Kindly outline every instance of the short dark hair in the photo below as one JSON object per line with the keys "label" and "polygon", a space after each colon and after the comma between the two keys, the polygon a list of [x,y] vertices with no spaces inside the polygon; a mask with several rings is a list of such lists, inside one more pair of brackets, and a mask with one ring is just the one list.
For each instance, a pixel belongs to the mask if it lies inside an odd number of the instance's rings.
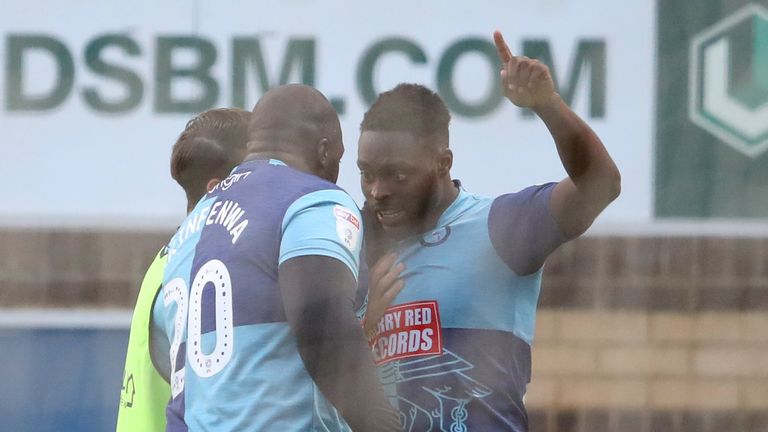
{"label": "short dark hair", "polygon": [[245,110],[229,108],[207,110],[190,120],[172,148],[171,163],[171,175],[186,192],[188,201],[196,203],[206,192],[206,185],[213,178],[225,178],[231,171],[245,157],[248,138],[248,126],[251,113]]}
{"label": "short dark hair", "polygon": [[365,114],[360,127],[361,131],[404,131],[412,133],[416,138],[424,138],[434,136],[438,137],[438,141],[448,146],[448,128],[451,116],[442,99],[434,92],[423,85],[406,83],[401,83],[391,90],[380,94]]}

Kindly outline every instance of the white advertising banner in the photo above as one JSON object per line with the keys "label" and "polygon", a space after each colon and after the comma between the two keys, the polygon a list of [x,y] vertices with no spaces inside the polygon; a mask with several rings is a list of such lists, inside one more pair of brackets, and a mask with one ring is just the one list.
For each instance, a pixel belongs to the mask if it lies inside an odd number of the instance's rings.
{"label": "white advertising banner", "polygon": [[612,2],[603,0],[485,1],[455,3],[435,1],[266,1],[256,2],[208,1],[56,2],[31,0],[7,3],[0,17],[0,87],[0,123],[3,150],[0,165],[5,190],[0,205],[0,225],[173,227],[184,215],[184,194],[169,176],[170,148],[190,117],[208,108],[226,106],[252,107],[267,87],[289,82],[304,82],[315,86],[330,98],[340,113],[346,149],[338,182],[362,204],[356,158],[359,121],[373,97],[402,81],[423,83],[439,92],[452,112],[451,143],[455,156],[453,173],[470,191],[490,196],[515,191],[530,184],[560,180],[565,174],[544,123],[503,100],[498,85],[498,70],[491,36],[494,29],[502,30],[514,52],[545,60],[553,71],[561,94],[600,135],[623,173],[623,194],[601,217],[600,223],[650,222],[652,215],[652,190],[655,2]]}

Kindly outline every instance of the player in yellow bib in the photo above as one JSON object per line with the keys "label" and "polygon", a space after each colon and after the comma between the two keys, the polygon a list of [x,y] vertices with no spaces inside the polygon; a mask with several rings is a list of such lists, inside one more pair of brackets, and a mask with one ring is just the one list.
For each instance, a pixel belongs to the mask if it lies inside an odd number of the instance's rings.
{"label": "player in yellow bib", "polygon": [[[166,247],[162,247],[146,273],[140,288],[132,319],[121,392],[116,432],[143,432],[162,431],[166,429],[165,409],[171,395],[166,362],[167,353],[151,353],[150,348],[151,316],[154,300],[162,285],[163,275],[167,259]],[[187,201],[187,213],[191,210],[204,194],[226,177],[235,166],[241,162],[245,155],[250,112],[236,109],[214,109],[205,112],[190,120],[173,147],[171,161],[171,175],[185,190]]]}

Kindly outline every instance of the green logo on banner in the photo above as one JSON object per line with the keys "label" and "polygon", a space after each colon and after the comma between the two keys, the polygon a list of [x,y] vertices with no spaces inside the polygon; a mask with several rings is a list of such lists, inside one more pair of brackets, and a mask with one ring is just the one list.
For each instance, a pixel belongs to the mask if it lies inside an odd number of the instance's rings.
{"label": "green logo on banner", "polygon": [[743,154],[753,158],[768,150],[768,10],[759,5],[751,4],[741,9],[699,33],[693,38],[690,47],[689,83],[690,87],[689,114],[693,122]]}

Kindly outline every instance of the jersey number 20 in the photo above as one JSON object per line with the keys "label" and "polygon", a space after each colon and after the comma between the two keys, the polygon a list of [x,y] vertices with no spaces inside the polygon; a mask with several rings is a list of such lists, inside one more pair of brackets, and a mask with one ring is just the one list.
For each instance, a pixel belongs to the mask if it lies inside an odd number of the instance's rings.
{"label": "jersey number 20", "polygon": [[[174,398],[184,389],[185,367],[176,370],[176,363],[185,328],[187,332],[186,356],[194,372],[201,377],[210,377],[221,371],[231,359],[233,348],[232,291],[231,279],[226,264],[215,259],[205,263],[196,274],[189,290],[181,277],[171,280],[164,288],[164,304],[166,308],[172,301],[178,305],[174,319],[174,336],[170,348],[171,370],[171,389]],[[215,293],[215,346],[212,351],[204,354],[202,344],[202,299],[204,288],[212,283]]]}

